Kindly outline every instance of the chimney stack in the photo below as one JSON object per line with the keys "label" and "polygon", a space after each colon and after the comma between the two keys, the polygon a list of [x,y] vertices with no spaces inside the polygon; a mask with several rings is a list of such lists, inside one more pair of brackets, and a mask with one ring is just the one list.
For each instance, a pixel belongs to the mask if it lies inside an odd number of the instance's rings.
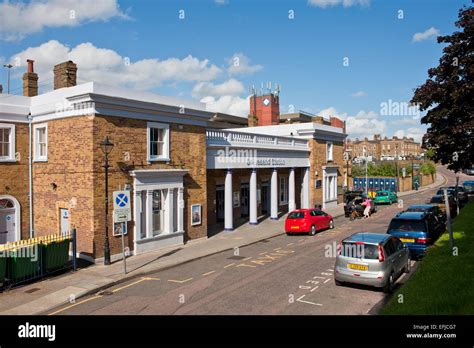
{"label": "chimney stack", "polygon": [[54,88],[55,90],[60,88],[76,86],[77,70],[77,65],[71,61],[67,61],[62,63],[55,65],[54,70]]}
{"label": "chimney stack", "polygon": [[26,96],[30,97],[37,96],[38,94],[38,75],[34,72],[34,68],[33,66],[34,60],[27,59],[28,66],[27,67],[27,71],[23,76],[23,95]]}

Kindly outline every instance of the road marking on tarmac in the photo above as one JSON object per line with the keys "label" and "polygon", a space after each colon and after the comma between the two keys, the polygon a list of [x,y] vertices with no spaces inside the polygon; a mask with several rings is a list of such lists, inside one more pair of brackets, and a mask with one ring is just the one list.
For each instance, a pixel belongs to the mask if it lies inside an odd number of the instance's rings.
{"label": "road marking on tarmac", "polygon": [[74,307],[80,304],[96,299],[102,297],[101,295],[97,295],[95,296],[73,304],[58,310],[47,315],[50,316],[51,316],[59,313]]}
{"label": "road marking on tarmac", "polygon": [[318,306],[322,306],[323,305],[319,303],[315,303],[310,301],[305,301],[301,299],[305,297],[305,295],[303,295],[299,297],[296,301],[305,303]]}
{"label": "road marking on tarmac", "polygon": [[232,264],[229,264],[223,267],[226,268],[230,267],[236,264],[234,263],[230,263]]}
{"label": "road marking on tarmac", "polygon": [[116,289],[112,290],[112,293],[114,293],[129,287],[144,281],[147,279],[144,278],[142,278],[136,281],[121,287]]}
{"label": "road marking on tarmac", "polygon": [[216,272],[217,271],[213,270],[211,271],[210,271],[206,273],[202,274],[202,276],[206,276],[212,274]]}
{"label": "road marking on tarmac", "polygon": [[177,280],[171,279],[167,280],[170,282],[179,283],[184,283],[189,281],[193,279],[192,277],[184,280]]}

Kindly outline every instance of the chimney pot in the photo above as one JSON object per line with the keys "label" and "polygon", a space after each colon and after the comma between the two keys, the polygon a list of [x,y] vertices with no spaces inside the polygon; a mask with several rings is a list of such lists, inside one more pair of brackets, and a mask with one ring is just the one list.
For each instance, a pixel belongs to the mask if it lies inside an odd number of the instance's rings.
{"label": "chimney pot", "polygon": [[33,68],[34,60],[28,59],[27,58],[28,67],[27,72],[29,73],[33,73],[34,71],[34,66]]}
{"label": "chimney pot", "polygon": [[32,60],[28,59],[27,61],[28,67],[27,65],[27,70],[28,71],[23,74],[23,95],[26,96],[30,97],[37,96],[38,94],[38,76],[33,70],[33,66],[34,60]]}

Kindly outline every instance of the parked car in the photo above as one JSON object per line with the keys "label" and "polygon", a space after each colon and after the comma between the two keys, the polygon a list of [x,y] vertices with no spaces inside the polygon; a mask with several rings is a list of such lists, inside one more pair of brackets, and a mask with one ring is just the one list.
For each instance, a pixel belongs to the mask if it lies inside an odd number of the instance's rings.
{"label": "parked car", "polygon": [[474,175],[474,167],[470,167],[472,168],[467,168],[463,170],[464,173],[468,175]]}
{"label": "parked car", "polygon": [[450,186],[449,188],[454,190],[454,192],[455,194],[457,190],[457,198],[460,203],[464,204],[468,202],[468,195],[465,191],[463,187],[463,186],[458,185],[457,187],[455,186]]}
{"label": "parked car", "polygon": [[385,292],[389,292],[393,289],[393,285],[398,277],[404,272],[408,273],[410,270],[410,254],[408,248],[397,238],[388,234],[372,233],[356,233],[345,239],[339,243],[335,266],[335,285],[342,285],[344,282],[362,284],[382,288]]}
{"label": "parked car", "polygon": [[[344,208],[345,217],[350,217],[352,213],[353,210],[356,209],[363,211],[365,208],[362,204],[367,195],[363,194],[360,194],[353,196],[351,200],[349,200],[345,203]],[[377,211],[376,204],[371,204],[370,214],[374,214]]]}
{"label": "parked car", "polygon": [[448,196],[449,195],[453,196],[453,198],[456,198],[456,193],[454,188],[446,187],[441,187],[436,193],[436,195],[444,195],[444,189],[447,189]]}
{"label": "parked car", "polygon": [[378,192],[377,190],[374,200],[375,204],[389,204],[396,203],[398,198],[396,193],[392,191],[388,190],[379,190]]}
{"label": "parked car", "polygon": [[407,208],[406,211],[409,212],[424,212],[432,214],[440,223],[445,224],[446,222],[446,214],[437,206],[439,205],[431,204],[415,204],[417,205],[412,205]]}
{"label": "parked car", "polygon": [[426,252],[427,248],[445,231],[445,225],[441,223],[431,214],[424,212],[400,212],[391,221],[387,231],[388,234],[398,237],[408,248],[412,256],[416,257],[423,256]]}
{"label": "parked car", "polygon": [[464,189],[467,194],[474,194],[474,180],[467,180],[469,181],[464,181],[463,184],[462,183]]}
{"label": "parked car", "polygon": [[319,209],[299,209],[290,212],[287,217],[285,223],[285,232],[289,235],[295,233],[308,233],[311,235],[315,235],[317,231],[329,228],[330,229],[334,228],[334,221],[332,216]]}
{"label": "parked car", "polygon": [[[439,207],[442,212],[446,213],[446,209],[445,204],[444,195],[434,195],[436,196],[431,197],[427,203],[430,204],[435,204]],[[457,211],[456,203],[453,196],[452,195],[448,195],[448,202],[450,210],[450,214],[452,218],[453,217],[457,215]]]}

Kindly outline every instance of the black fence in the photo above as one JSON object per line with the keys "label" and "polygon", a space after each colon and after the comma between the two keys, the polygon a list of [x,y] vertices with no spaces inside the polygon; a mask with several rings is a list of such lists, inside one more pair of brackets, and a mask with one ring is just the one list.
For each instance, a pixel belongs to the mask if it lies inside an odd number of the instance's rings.
{"label": "black fence", "polygon": [[15,286],[33,281],[53,274],[70,270],[76,270],[77,265],[76,254],[76,232],[74,229],[70,234],[64,235],[59,234],[43,236],[26,240],[21,240],[0,245],[0,283],[2,289],[7,289]]}

